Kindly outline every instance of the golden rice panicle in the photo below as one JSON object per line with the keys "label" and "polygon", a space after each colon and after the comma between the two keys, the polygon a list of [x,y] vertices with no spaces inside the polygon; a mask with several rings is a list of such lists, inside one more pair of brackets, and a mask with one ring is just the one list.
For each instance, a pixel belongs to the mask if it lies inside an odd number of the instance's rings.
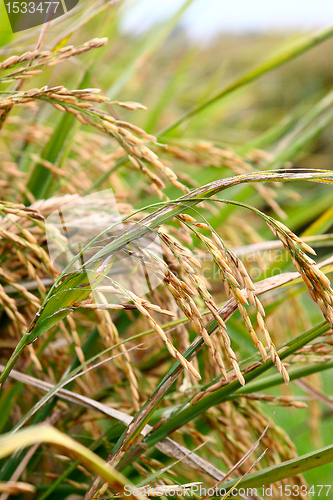
{"label": "golden rice panicle", "polygon": [[[231,342],[226,330],[226,326],[223,320],[219,314],[217,306],[213,298],[206,287],[204,282],[199,277],[194,275],[190,275],[190,279],[197,290],[204,303],[216,320],[219,326],[218,330],[220,333],[229,359],[241,384],[244,385],[245,382],[238,365],[237,358],[234,352],[231,348]],[[224,378],[227,379],[226,369],[221,355],[208,333],[201,323],[199,323],[201,327],[197,332],[202,336],[205,343],[208,347],[210,355],[219,367]],[[190,297],[190,305],[193,315],[198,314],[193,299]]]}
{"label": "golden rice panicle", "polygon": [[185,369],[190,371],[195,378],[202,379],[199,373],[190,362],[186,360],[182,354],[176,349],[172,343],[167,337],[165,333],[158,323],[154,320],[147,306],[146,300],[132,296],[136,307],[146,318],[151,327],[153,328],[165,344],[171,356],[178,360]]}
{"label": "golden rice panicle", "polygon": [[[194,271],[182,262],[182,267],[188,274],[190,280],[205,304],[219,324],[219,328],[228,357],[232,365],[239,382],[244,385],[245,381],[238,364],[236,355],[231,346],[231,342],[226,330],[226,326],[223,320],[218,313],[218,309],[203,280],[192,271]],[[196,332],[203,337],[203,339],[209,350],[211,356],[219,367],[224,378],[226,379],[227,375],[224,363],[221,355],[212,341],[206,329],[204,328],[202,318],[193,299],[188,296],[187,301],[191,309],[191,322]],[[197,235],[200,239],[202,235],[198,232]],[[186,222],[190,221],[188,217]],[[196,223],[197,228],[199,223]]]}
{"label": "golden rice panicle", "polygon": [[277,354],[273,343],[264,322],[265,311],[259,299],[255,294],[255,287],[244,265],[239,258],[232,253],[224,244],[216,233],[212,231],[212,241],[202,235],[197,236],[206,243],[208,250],[212,255],[219,268],[219,272],[227,293],[231,297],[235,300],[246,327],[254,344],[258,348],[264,362],[267,358],[266,350],[263,345],[259,340],[251,322],[250,318],[245,307],[249,301],[257,310],[258,325],[264,335],[267,347],[271,354],[271,358],[279,371],[287,384],[289,380],[286,368],[282,363]]}
{"label": "golden rice panicle", "polygon": [[[140,407],[139,400],[140,398],[138,390],[138,382],[132,367],[130,357],[125,345],[123,343],[117,350],[123,355],[119,357],[119,362],[128,380],[132,397],[133,407],[137,412]],[[100,333],[105,334],[106,332],[106,340],[108,347],[119,343],[119,336],[117,328],[112,319],[108,309],[106,310],[101,310],[100,307],[94,310],[99,318],[99,329]],[[97,291],[96,294],[101,303],[102,304],[94,304],[100,306],[109,306],[108,302],[105,296],[102,292]]]}
{"label": "golden rice panicle", "polygon": [[286,407],[292,407],[302,409],[308,408],[308,405],[304,402],[295,400],[293,396],[283,396],[279,397],[279,396],[266,395],[254,394],[243,395],[247,400],[260,401],[267,403],[269,405],[279,406]]}
{"label": "golden rice panicle", "polygon": [[329,325],[333,328],[333,291],[331,287],[330,281],[326,275],[321,271],[314,260],[306,255],[304,250],[310,253],[315,254],[314,250],[291,231],[283,224],[272,219],[267,225],[275,236],[278,237],[286,249],[290,254],[294,265],[296,269],[300,274],[307,287],[311,297],[315,303],[317,303]]}
{"label": "golden rice panicle", "polygon": [[[227,283],[227,289],[230,295],[234,287],[236,291],[235,295],[237,303],[242,302],[247,302],[239,287],[239,283],[221,251],[221,246],[224,252],[224,247],[219,240],[219,246],[214,242],[200,233],[197,233],[197,237],[203,242],[219,268],[220,274],[225,283]],[[219,325],[219,331],[222,337],[227,354],[234,370],[235,374],[241,385],[245,385],[245,380],[241,372],[236,355],[231,346],[231,342],[226,330],[226,326],[223,320],[218,313],[216,304],[212,300],[210,295],[205,298],[205,304],[212,313]],[[223,375],[227,378],[226,374]]]}
{"label": "golden rice panicle", "polygon": [[[186,283],[181,280],[164,264],[164,281],[173,297],[176,303],[183,312],[187,317],[196,333],[200,334],[203,328],[203,324],[202,317],[195,303],[192,299],[194,292]],[[190,370],[195,377],[198,378],[195,373]],[[164,341],[163,337],[160,338]],[[182,363],[185,368],[186,366]]]}
{"label": "golden rice panicle", "polygon": [[[220,329],[224,329],[222,333],[229,359],[233,366],[241,384],[244,385],[245,382],[238,365],[236,355],[230,346],[231,342],[227,334],[225,324],[217,312],[217,307],[203,280],[197,276],[192,266],[200,267],[200,262],[190,254],[189,250],[181,246],[178,242],[173,240],[170,236],[160,232],[161,238],[176,257],[180,264],[181,268],[187,275],[194,288],[205,304],[216,318],[219,324]],[[227,378],[225,366],[221,355],[208,333],[203,324],[203,319],[195,302],[192,297],[193,293],[191,288],[188,295],[188,287],[171,273],[169,273],[168,277],[174,289],[179,290],[175,297],[176,301],[185,314],[189,319],[193,328],[197,334],[202,336],[204,342],[208,349],[210,355],[220,369],[223,376]]]}
{"label": "golden rice panicle", "polygon": [[34,76],[41,73],[44,66],[52,66],[59,63],[71,57],[80,55],[90,50],[104,46],[108,40],[107,38],[95,38],[77,47],[70,46],[64,47],[54,52],[34,50],[35,51],[28,51],[20,56],[12,55],[0,64],[0,73],[11,69],[27,62],[28,63],[25,67],[0,75],[0,81],[6,82]]}
{"label": "golden rice panicle", "polygon": [[10,215],[8,214],[14,215],[19,218],[29,218],[38,220],[43,221],[44,219],[43,215],[37,210],[31,207],[25,207],[24,205],[11,203],[11,202],[0,201],[0,213],[2,212],[3,214]]}
{"label": "golden rice panicle", "polygon": [[158,155],[145,145],[140,146],[140,151],[142,158],[146,160],[158,170],[162,172],[174,186],[186,193],[190,190],[187,187],[179,181],[177,176],[173,170],[163,164],[161,160],[159,159]]}
{"label": "golden rice panicle", "polygon": [[[171,184],[186,193],[190,190],[181,182],[173,171],[161,161],[156,153],[146,145],[147,141],[156,143],[156,138],[135,125],[117,119],[102,109],[95,108],[94,104],[108,101],[107,97],[98,94],[99,89],[83,89],[69,90],[61,85],[53,87],[34,88],[27,91],[20,91],[8,96],[0,101],[0,109],[10,108],[14,105],[31,105],[37,101],[45,101],[52,105],[58,111],[71,114],[84,125],[90,125],[114,138],[122,149],[126,159],[126,155],[135,169],[140,169],[148,180],[152,189],[160,199],[166,198],[163,192],[165,185],[157,173],[150,171],[147,166],[147,162],[164,175]],[[137,103],[119,103],[131,109],[145,108]],[[94,47],[94,43],[87,45],[83,50],[89,50]],[[61,171],[57,172],[61,175]]]}

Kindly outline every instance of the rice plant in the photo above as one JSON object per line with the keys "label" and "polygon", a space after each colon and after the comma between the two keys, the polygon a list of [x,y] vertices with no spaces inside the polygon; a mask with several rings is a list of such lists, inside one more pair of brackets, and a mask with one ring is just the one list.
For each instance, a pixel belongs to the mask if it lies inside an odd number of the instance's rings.
{"label": "rice plant", "polygon": [[[333,368],[332,214],[331,125],[333,114],[332,74],[301,96],[291,90],[288,103],[275,109],[273,104],[287,98],[282,84],[274,95],[257,92],[263,81],[295,81],[295,70],[305,79],[314,74],[319,81],[329,57],[333,28],[302,36],[276,52],[280,39],[261,38],[275,53],[264,61],[258,49],[253,64],[240,75],[235,47],[227,73],[231,81],[218,73],[215,56],[221,40],[212,41],[210,47],[196,47],[174,28],[193,1],[186,1],[172,19],[147,33],[125,37],[121,30],[122,3],[90,0],[44,26],[11,37],[1,46],[0,85],[1,170],[0,175],[0,306],[1,321],[0,410],[0,500],[11,497],[44,499],[76,499],[175,496],[256,499],[268,496],[306,498],[317,495],[317,485],[325,485],[322,495],[329,496],[333,457],[333,442],[329,370]],[[196,60],[204,61],[205,71],[200,70]]]}

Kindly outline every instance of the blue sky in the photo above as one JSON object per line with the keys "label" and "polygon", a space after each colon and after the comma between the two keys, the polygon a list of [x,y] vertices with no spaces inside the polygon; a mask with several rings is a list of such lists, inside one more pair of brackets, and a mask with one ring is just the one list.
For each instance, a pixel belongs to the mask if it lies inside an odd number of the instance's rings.
{"label": "blue sky", "polygon": [[[274,29],[308,30],[333,24],[333,0],[195,0],[184,16],[183,23],[188,27],[192,34],[201,37],[206,37],[219,31],[226,32],[268,31]],[[133,6],[128,11],[124,20],[125,29],[139,31],[164,18],[168,17],[183,4],[183,0],[128,0],[128,4]]]}

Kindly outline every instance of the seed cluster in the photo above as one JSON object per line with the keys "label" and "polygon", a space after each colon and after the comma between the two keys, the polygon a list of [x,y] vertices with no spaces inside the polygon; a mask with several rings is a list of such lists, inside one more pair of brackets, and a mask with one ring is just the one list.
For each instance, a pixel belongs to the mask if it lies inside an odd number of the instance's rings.
{"label": "seed cluster", "polygon": [[[106,308],[104,307],[109,305],[105,296],[101,291],[96,291],[97,296],[100,300],[101,304],[98,304],[99,308],[95,308],[95,312],[98,322],[98,327],[101,337],[105,337],[106,332],[106,341],[108,346],[116,345],[120,341],[118,329],[112,320],[111,316]],[[132,366],[130,356],[124,344],[121,344],[117,350],[118,352],[122,354],[119,358],[120,364],[129,382],[133,405],[135,412],[139,410],[140,406],[139,402],[140,398],[139,391],[139,385]],[[111,377],[114,377],[114,373],[112,373]],[[112,372],[114,370],[110,367]]]}
{"label": "seed cluster", "polygon": [[[305,363],[307,364],[312,363],[329,361],[333,359],[333,349],[332,330],[325,333],[325,335],[322,340],[305,346],[298,350],[291,360],[292,363]],[[326,336],[328,337],[326,341]]]}
{"label": "seed cluster", "polygon": [[[264,361],[269,357],[262,343],[258,338],[245,307],[250,302],[257,310],[257,320],[259,328],[264,335],[265,339],[270,355],[278,370],[282,375],[286,383],[290,380],[286,369],[280,359],[264,322],[265,311],[260,301],[256,295],[254,285],[244,265],[239,258],[234,255],[225,245],[219,236],[214,232],[210,226],[205,223],[198,223],[193,217],[183,214],[181,219],[185,222],[199,228],[211,231],[211,239],[196,231],[196,236],[202,241],[218,267],[220,276],[225,288],[227,295],[234,298],[247,328],[255,345],[259,350]],[[226,330],[226,325],[218,313],[218,309],[211,296],[207,290],[203,290],[202,286],[197,286],[200,295],[203,299],[205,304],[219,324],[218,334],[223,342],[229,359],[232,364],[236,375],[241,384],[245,384],[244,378],[239,368],[236,356],[231,347],[231,342]],[[223,376],[227,379],[225,371],[220,364]],[[192,280],[199,279],[192,276]]]}
{"label": "seed cluster", "polygon": [[[41,73],[43,67],[50,66],[58,64],[71,57],[80,55],[93,49],[104,46],[108,40],[107,38],[95,38],[77,47],[71,46],[67,46],[53,52],[49,51],[42,51],[36,50],[26,52],[20,56],[14,55],[8,58],[0,64],[0,72],[11,69],[14,67],[29,62],[28,66],[10,72],[4,75],[0,75],[0,82],[10,82],[31,77]],[[36,64],[32,64],[33,61]]]}
{"label": "seed cluster", "polygon": [[[168,234],[164,233],[160,230],[159,234],[166,247],[171,253],[171,255],[176,257],[180,267],[186,275],[188,279],[188,284],[179,278],[166,266],[164,270],[165,275],[164,280],[172,294],[177,304],[189,320],[196,333],[201,336],[208,348],[210,354],[215,362],[220,368],[223,374],[226,376],[226,369],[221,355],[213,342],[204,326],[203,318],[194,299],[195,295],[200,296],[208,308],[217,311],[217,307],[203,280],[198,275],[194,270],[192,266],[200,267],[200,263],[191,253],[188,249],[182,246]],[[223,320],[217,314],[219,323],[224,324]],[[184,221],[186,216],[182,215]]]}
{"label": "seed cluster", "polygon": [[[276,463],[276,457],[279,456],[279,460],[289,460],[297,456],[297,452],[295,446],[289,437],[282,428],[278,426],[270,419],[266,415],[258,401],[243,397],[232,401],[228,401],[214,407],[205,418],[205,423],[215,430],[217,435],[221,441],[222,445],[217,447],[215,442],[208,442],[206,446],[208,453],[221,460],[226,464],[228,468],[232,468],[233,464],[238,462],[251,447],[254,441],[262,435],[262,430],[269,426],[266,433],[261,438],[260,448],[267,451],[264,459]],[[298,485],[305,484],[303,477],[300,474],[288,479],[291,485]],[[273,491],[273,498],[279,498],[278,482],[272,485]],[[240,467],[239,473],[243,474],[247,472],[248,465]],[[197,447],[201,441],[197,437]],[[248,422],[251,422],[251,428],[248,427]]]}
{"label": "seed cluster", "polygon": [[[132,167],[139,170],[148,178],[150,186],[161,199],[165,197],[162,191],[166,186],[160,177],[146,166],[147,162],[161,173],[176,187],[186,193],[190,190],[179,181],[177,175],[168,167],[160,161],[158,155],[147,146],[147,142],[155,143],[157,139],[140,128],[130,123],[117,119],[101,109],[95,108],[93,103],[103,103],[109,101],[106,97],[99,95],[100,90],[92,88],[87,89],[69,90],[62,86],[49,88],[45,86],[40,89],[35,88],[24,92],[17,92],[0,101],[0,109],[6,109],[11,107],[15,104],[28,104],[37,100],[47,101],[59,111],[71,114],[84,125],[90,125],[114,138],[119,144],[130,160]],[[109,104],[116,104],[130,110],[145,108],[139,103],[113,101]],[[54,169],[53,164],[48,167]]]}
{"label": "seed cluster", "polygon": [[244,395],[245,398],[251,400],[264,402],[270,405],[286,407],[292,407],[300,409],[304,409],[308,407],[306,403],[302,401],[295,400],[295,398],[291,396],[281,396],[279,397],[268,395],[248,394],[250,395]]}
{"label": "seed cluster", "polygon": [[0,214],[9,214],[14,215],[17,217],[30,218],[43,221],[44,217],[40,213],[40,212],[35,209],[31,207],[27,207],[23,205],[9,202],[0,201]]}
{"label": "seed cluster", "polygon": [[[231,388],[244,384],[252,370],[271,358],[287,383],[289,366],[295,363],[324,362],[332,359],[332,331],[288,357],[288,365],[281,364],[283,347],[277,353],[269,332],[284,318],[285,329],[279,330],[279,344],[285,345],[286,336],[308,329],[309,318],[292,293],[284,295],[284,306],[270,292],[267,298],[275,312],[267,318],[259,296],[295,279],[297,274],[273,276],[254,285],[244,264],[230,249],[245,245],[245,252],[261,252],[254,258],[260,267],[263,248],[280,248],[280,242],[263,242],[252,219],[241,220],[236,209],[224,222],[218,235],[204,217],[197,219],[185,213],[170,221],[168,214],[187,210],[197,193],[207,195],[238,183],[254,181],[253,188],[282,219],[284,214],[277,202],[274,182],[271,188],[256,181],[302,178],[292,170],[265,173],[277,164],[270,154],[257,150],[239,153],[210,142],[167,137],[167,144],[161,144],[154,135],[127,121],[127,111],[136,111],[135,116],[147,108],[138,102],[109,101],[93,88],[70,90],[62,85],[35,83],[36,88],[25,91],[24,82],[47,68],[106,44],[106,39],[94,39],[77,47],[69,46],[53,52],[37,50],[10,57],[0,65],[0,83],[14,82],[15,90],[0,91],[0,123],[3,139],[2,144],[0,182],[1,199],[31,203],[30,207],[0,201],[0,312],[3,350],[15,347],[34,318],[44,314],[43,320],[71,312],[34,344],[27,345],[20,359],[16,379],[35,388],[16,401],[6,426],[15,425],[36,403],[41,391],[70,376],[76,386],[58,390],[51,422],[66,430],[74,423],[76,432],[107,451],[110,444],[101,434],[105,426],[98,414],[117,417],[126,427],[126,446],[119,446],[112,465],[122,456],[143,479],[155,478],[157,483],[175,486],[177,471],[165,467],[163,477],[156,477],[156,470],[163,470],[164,464],[153,459],[144,442],[140,444],[140,431],[152,409],[160,403],[164,410],[162,424],[170,414],[175,423],[191,413],[190,404],[228,384],[228,400],[207,409],[202,416],[205,426],[213,429],[214,439],[209,441],[192,420],[187,423],[185,432],[190,434],[192,452],[168,438],[155,444],[159,450],[174,460],[179,460],[187,482],[194,475],[188,465],[201,475],[203,471],[219,481],[224,474],[214,466],[222,463],[231,469],[238,462],[237,476],[247,473],[249,464],[257,466],[256,457],[251,460],[248,453],[255,440],[261,439],[257,455],[268,449],[260,466],[267,467],[297,457],[296,450],[286,434],[272,422],[264,437],[261,432],[268,424],[260,403],[304,409],[305,403],[288,395],[277,397],[258,394],[239,395]],[[55,287],[52,302],[44,302],[47,291],[59,274],[53,269],[46,251],[50,232],[55,236],[60,265],[71,260],[79,238],[75,224],[66,224],[67,239],[56,226],[49,225],[46,239],[43,219],[66,204],[74,200],[92,212],[84,219],[81,208],[77,212],[88,240],[105,203],[109,215],[110,207],[101,195],[92,208],[85,195],[112,187],[119,212],[131,216],[118,228],[123,243],[128,229],[142,229],[142,224],[160,239],[164,259],[155,256],[140,238],[118,249],[112,268],[96,287],[93,279],[72,288],[72,279],[68,280],[66,298],[78,300],[63,308]],[[332,289],[327,279],[306,255],[311,249],[285,227],[266,217],[274,234],[282,241],[307,285],[312,297],[332,325]],[[241,321],[259,352],[252,361],[242,364],[235,340],[228,335],[227,320],[236,310],[240,310]],[[133,210],[152,190],[161,200],[163,226],[154,227],[154,218]],[[212,192],[204,187],[169,204],[166,188],[173,187],[187,193],[206,172],[216,169]],[[60,148],[48,155],[56,134],[51,117],[62,112],[72,132]],[[278,144],[271,149],[278,157],[287,144],[286,157],[294,139],[301,138],[300,128],[286,122],[281,125],[286,141],[273,135]],[[66,481],[68,456],[56,455],[45,462],[61,461],[51,474],[43,464],[38,472]],[[313,384],[310,410],[310,429],[319,429],[320,417],[314,399],[323,400],[318,379]],[[196,205],[190,213],[197,214],[197,208],[203,208],[208,220],[219,219],[219,205],[207,200]],[[90,257],[113,241],[115,235],[110,231],[94,242],[87,251]],[[79,466],[84,482],[67,481],[76,490],[87,490],[92,475],[85,467]],[[72,28],[114,4],[116,0],[91,7],[88,17],[75,18]],[[202,253],[220,274],[210,283],[204,276]],[[168,120],[174,111],[170,107],[161,114],[152,112],[148,118],[150,131],[158,121]],[[42,169],[48,191],[58,195],[48,200],[35,200],[43,195],[36,174]],[[132,285],[142,279],[142,267],[149,286],[144,296]],[[113,486],[106,483],[98,495],[114,496]],[[166,368],[175,361],[179,368],[165,377]],[[203,444],[208,463],[195,454]],[[52,113],[50,119],[39,113],[41,104]],[[287,482],[299,486],[303,480],[296,475]],[[69,273],[63,272],[57,282],[65,285]],[[196,395],[196,387],[202,375],[204,389]],[[303,177],[318,180],[311,168]],[[86,255],[76,262],[78,269],[83,269]],[[134,260],[127,280],[127,258]],[[278,484],[272,485],[274,499],[279,497]],[[189,410],[177,416],[172,408],[185,408]],[[306,128],[315,129],[314,113]],[[221,308],[217,304],[226,297],[230,300]],[[25,368],[32,369],[31,377],[24,377]],[[80,301],[91,289],[93,296]],[[166,392],[175,381],[176,390]],[[70,369],[73,354],[78,358]],[[199,335],[190,345],[194,331]],[[161,285],[155,287],[152,274]],[[300,135],[289,134],[290,127]],[[223,179],[231,172],[233,179]],[[143,452],[138,462],[136,452]],[[69,372],[73,367],[76,379]],[[73,413],[73,401],[78,409]]]}
{"label": "seed cluster", "polygon": [[270,223],[266,223],[275,236],[279,238],[283,245],[290,254],[294,265],[296,269],[300,274],[307,287],[312,299],[317,303],[329,325],[333,328],[333,291],[328,278],[318,267],[315,261],[307,256],[305,252],[307,252],[315,255],[315,251],[310,246],[304,242],[284,225],[278,221],[273,221]]}
{"label": "seed cluster", "polygon": [[137,308],[146,318],[151,327],[153,328],[165,344],[168,350],[172,357],[179,361],[184,368],[192,373],[193,376],[198,379],[201,379],[201,376],[191,363],[184,358],[184,357],[174,346],[158,323],[154,319],[150,311],[152,305],[145,299],[135,297],[133,299],[135,304]]}
{"label": "seed cluster", "polygon": [[[153,318],[153,313],[157,313],[168,316],[174,315],[156,304],[151,303],[148,299],[139,297],[131,291],[126,289],[113,280],[111,284],[98,286],[95,291],[99,293],[104,292],[110,292],[116,294],[120,299],[133,301],[135,307],[147,320],[152,329],[157,333],[166,346],[171,356],[180,362],[184,368],[190,372],[196,379],[202,378],[195,367],[188,361],[184,357],[175,347],[157,321]],[[137,254],[140,250],[140,256],[131,251],[131,257],[141,263],[148,269],[160,277],[165,279],[163,272],[169,273],[170,272],[164,261],[152,254],[146,249],[138,249]],[[105,301],[101,306],[98,304],[75,304],[87,309],[116,310],[129,308],[127,304],[109,304]],[[143,257],[147,258],[144,262],[140,259]],[[178,278],[174,277],[175,281]]]}
{"label": "seed cluster", "polygon": [[[41,296],[45,295],[45,287],[40,277],[46,271],[49,275],[54,276],[54,271],[50,263],[49,257],[40,244],[39,237],[44,229],[43,224],[44,216],[35,208],[7,202],[0,202],[0,255],[4,263],[0,267],[0,305],[11,321],[7,328],[12,336],[21,335],[26,331],[29,320],[41,305],[40,299],[34,294],[30,292],[22,279],[27,277],[35,282]],[[30,355],[36,366],[40,369],[40,364],[35,356],[33,347],[29,346]],[[12,297],[13,293],[18,295],[19,299]],[[22,311],[22,302],[26,309]],[[24,274],[21,273],[24,268]]]}

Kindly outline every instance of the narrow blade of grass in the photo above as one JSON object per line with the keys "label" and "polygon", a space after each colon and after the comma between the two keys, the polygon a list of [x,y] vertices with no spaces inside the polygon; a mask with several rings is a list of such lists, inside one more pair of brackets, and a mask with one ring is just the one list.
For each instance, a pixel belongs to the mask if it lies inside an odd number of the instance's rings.
{"label": "narrow blade of grass", "polygon": [[[333,462],[333,445],[326,447],[279,464],[277,464],[259,471],[250,474],[243,479],[241,483],[241,488],[251,488],[260,487],[264,485],[269,485],[287,478],[293,477],[314,468]],[[224,487],[227,491],[234,486],[238,480],[234,480],[225,483]]]}
{"label": "narrow blade of grass", "polygon": [[333,26],[330,27],[313,34],[300,40],[280,53],[272,57],[265,62],[241,77],[226,87],[221,91],[203,103],[196,106],[173,123],[161,131],[158,135],[158,137],[162,137],[174,129],[189,118],[197,114],[216,102],[249,83],[254,81],[266,73],[274,69],[291,60],[328,39],[333,35]]}

